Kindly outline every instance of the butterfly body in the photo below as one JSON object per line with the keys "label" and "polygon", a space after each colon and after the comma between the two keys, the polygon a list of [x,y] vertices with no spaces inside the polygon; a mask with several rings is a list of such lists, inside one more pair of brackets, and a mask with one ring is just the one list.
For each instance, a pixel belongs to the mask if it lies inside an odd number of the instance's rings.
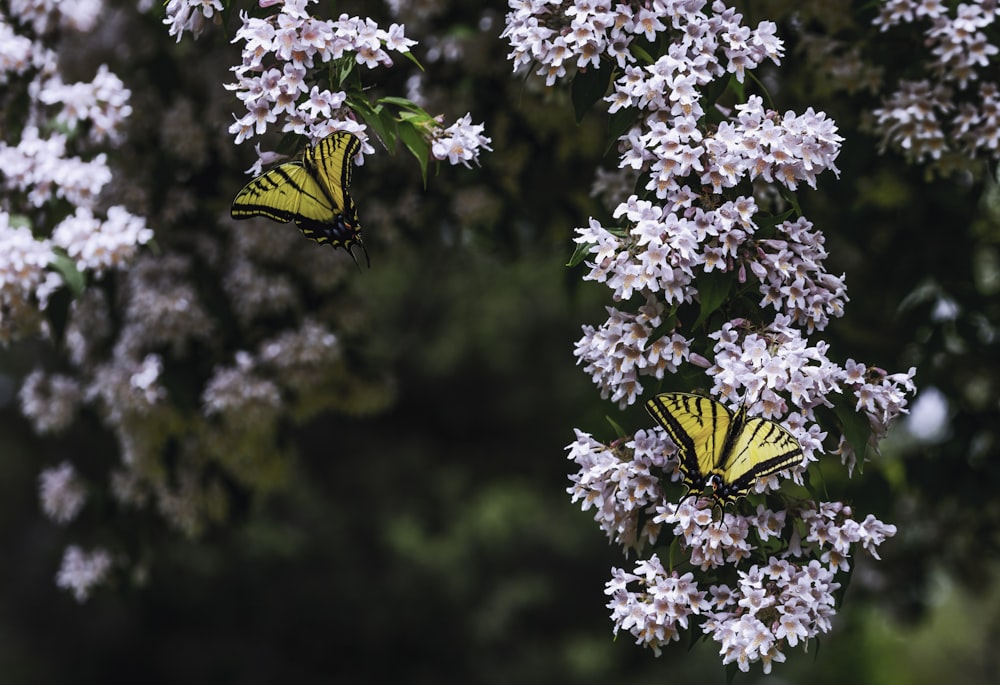
{"label": "butterfly body", "polygon": [[368,261],[368,256],[361,238],[359,222],[356,207],[348,192],[355,157],[360,148],[360,141],[350,133],[337,131],[322,139],[313,147],[305,151],[302,161],[289,162],[278,166],[251,180],[237,195],[232,206],[231,215],[235,220],[261,216],[280,222],[293,221],[305,236],[319,243],[343,248],[354,258],[352,247],[359,244]]}
{"label": "butterfly body", "polygon": [[757,480],[797,464],[802,460],[801,446],[789,431],[776,422],[756,417],[748,417],[743,406],[733,412],[720,403],[709,398],[687,393],[663,393],[647,401],[647,409],[665,430],[677,447],[680,470],[688,490],[699,492],[710,490],[716,502],[724,506],[746,496]]}

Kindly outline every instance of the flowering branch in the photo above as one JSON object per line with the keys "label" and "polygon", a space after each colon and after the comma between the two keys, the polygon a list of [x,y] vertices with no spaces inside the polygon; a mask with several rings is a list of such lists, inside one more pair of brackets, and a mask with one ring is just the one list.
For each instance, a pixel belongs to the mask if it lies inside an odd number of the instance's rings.
{"label": "flowering branch", "polygon": [[[611,215],[622,223],[607,227],[595,218],[578,230],[573,264],[586,263],[585,279],[607,284],[615,303],[603,325],[586,327],[574,353],[605,397],[623,408],[636,402],[649,379],[661,384],[694,366],[709,377],[691,381],[733,406],[745,400],[748,413],[779,421],[798,439],[805,459],[788,474],[801,486],[808,466],[825,452],[838,454],[850,470],[904,409],[914,373],[890,374],[850,361],[842,366],[829,359],[826,342],[810,344],[804,336],[822,331],[847,303],[844,278],[826,272],[823,235],[800,212],[792,194],[803,183],[814,189],[823,171],[839,173],[835,164],[842,140],[833,121],[821,112],[779,113],[747,90],[747,77],[766,62],[779,64],[784,48],[771,21],[753,28],[722,2],[660,0],[607,4],[586,1],[511,0],[506,29],[515,70],[531,67],[551,85],[572,75],[576,113],[603,98],[619,131],[619,168],[639,180],[642,190],[620,200]],[[614,541],[633,553],[670,544],[672,561],[665,565],[657,553],[638,561],[632,572],[616,568],[607,587],[614,625],[657,653],[686,630],[699,630],[719,643],[723,664],[735,663],[743,672],[759,660],[765,672],[786,657],[784,651],[828,630],[835,608],[836,574],[848,569],[852,544],[872,552],[896,529],[869,516],[859,524],[846,504],[799,498],[767,498],[784,505],[747,512],[740,506],[716,520],[709,499],[678,499],[670,483],[682,479],[673,443],[659,426],[604,444],[579,429],[568,455],[579,467],[569,491]],[[756,493],[767,493],[780,486],[777,475],[756,482]],[[839,422],[819,421],[826,408],[834,408]]]}
{"label": "flowering branch", "polygon": [[[106,152],[122,142],[122,125],[130,114],[130,90],[103,64],[90,82],[64,83],[58,69],[58,43],[63,32],[89,32],[98,19],[99,5],[82,1],[39,10],[28,3],[13,3],[8,16],[0,12],[0,83],[4,83],[4,121],[0,129],[15,138],[0,140],[0,343],[32,333],[48,333],[49,327],[43,316],[55,291],[68,287],[79,293],[87,276],[98,278],[109,269],[123,268],[134,256],[138,247],[151,241],[152,233],[144,220],[118,205],[99,212],[98,199],[103,188],[113,179]],[[64,310],[52,318],[63,318]]]}
{"label": "flowering branch", "polygon": [[[281,2],[261,2],[262,7],[280,4],[280,12],[260,19],[241,12],[242,25],[232,42],[244,42],[242,63],[232,68],[237,80],[228,86],[244,104],[246,112],[229,127],[237,143],[264,134],[270,124],[281,124],[281,132],[305,135],[312,143],[339,129],[351,132],[363,141],[362,153],[374,152],[367,134],[371,129],[391,151],[399,139],[420,163],[425,180],[428,155],[455,164],[477,161],[480,149],[489,150],[490,139],[482,134],[484,126],[472,124],[469,114],[447,127],[412,101],[396,96],[380,98],[372,104],[364,91],[359,68],[373,69],[394,64],[390,53],[401,54],[420,66],[410,49],[416,42],[404,36],[404,27],[397,23],[384,30],[369,18],[350,17],[345,14],[334,20],[322,20],[310,15],[307,6],[317,0],[288,0]],[[179,37],[186,26],[178,21],[183,11],[192,6],[173,1],[175,15],[168,4],[168,22]],[[247,171],[258,174],[264,164],[274,159],[273,154],[258,149],[258,162]],[[187,14],[187,22],[193,31],[198,21],[195,14]],[[214,9],[209,5],[203,9],[209,17]]]}

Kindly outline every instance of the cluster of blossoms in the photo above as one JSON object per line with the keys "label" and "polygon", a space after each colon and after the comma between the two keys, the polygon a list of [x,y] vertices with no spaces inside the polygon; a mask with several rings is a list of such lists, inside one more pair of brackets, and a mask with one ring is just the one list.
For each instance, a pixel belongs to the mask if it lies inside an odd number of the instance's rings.
{"label": "cluster of blossoms", "polygon": [[[21,133],[16,143],[0,139],[0,191],[3,195],[0,222],[0,341],[7,341],[41,325],[39,312],[44,309],[52,292],[61,285],[61,278],[49,269],[60,252],[67,252],[80,271],[102,272],[123,267],[152,235],[144,220],[119,207],[109,212],[106,220],[96,215],[97,198],[113,176],[102,148],[120,143],[123,123],[131,113],[129,89],[103,64],[90,82],[66,83],[60,76],[57,50],[53,47],[59,31],[91,31],[104,5],[98,1],[71,3],[23,0],[9,3],[8,14],[0,13],[0,81],[6,84],[9,99],[22,92],[28,103],[26,116],[5,128]],[[73,207],[70,218],[48,215],[53,198],[63,199]],[[32,227],[21,213],[42,219]],[[72,154],[73,149],[87,149],[87,157]],[[52,130],[51,121],[59,123],[64,130]]]}
{"label": "cluster of blossoms", "polygon": [[153,231],[147,227],[143,218],[131,214],[123,206],[113,206],[107,209],[107,218],[103,221],[96,217],[90,208],[78,208],[75,213],[58,224],[53,232],[52,243],[62,248],[69,257],[74,260],[79,271],[89,270],[99,276],[109,269],[131,262],[137,251],[138,246],[148,243],[153,238]]}
{"label": "cluster of blossoms", "polygon": [[996,159],[1000,134],[1000,95],[997,84],[989,79],[993,74],[991,64],[1000,50],[996,44],[994,24],[998,16],[997,0],[979,0],[951,5],[935,0],[889,0],[883,3],[875,24],[882,32],[904,24],[924,24],[925,41],[930,53],[926,66],[927,78],[901,80],[894,91],[884,98],[883,106],[874,111],[884,144],[900,150],[911,160],[920,163],[950,163],[983,155]]}
{"label": "cluster of blossoms", "polygon": [[437,159],[442,160],[446,159],[453,165],[460,163],[469,168],[469,161],[477,161],[480,149],[491,150],[489,137],[483,135],[484,128],[483,124],[472,124],[470,114],[466,114],[449,127],[434,129],[431,153]]}
{"label": "cluster of blossoms", "polygon": [[[601,66],[601,59],[608,59],[626,72],[620,83],[625,90],[628,79],[642,78],[637,58],[629,49],[632,42],[640,37],[654,43],[658,35],[672,30],[677,37],[668,54],[646,69],[660,87],[657,94],[649,87],[647,97],[663,104],[663,95],[669,93],[672,103],[697,102],[694,86],[703,85],[728,71],[742,80],[745,69],[754,67],[767,58],[776,59],[781,52],[781,43],[775,36],[776,26],[771,22],[762,22],[755,31],[741,24],[741,15],[718,0],[713,3],[710,17],[702,12],[706,0],[654,0],[650,2],[619,2],[614,4],[594,2],[555,2],[548,0],[510,0],[503,37],[509,38],[512,50],[508,56],[516,70],[536,63],[538,75],[545,76],[547,85],[567,76],[566,64],[578,69]],[[657,108],[670,110],[671,106]]]}
{"label": "cluster of blossoms", "polygon": [[111,570],[113,562],[110,554],[106,549],[98,548],[88,553],[76,545],[70,545],[66,550],[56,580],[58,586],[73,593],[75,599],[79,602],[85,602],[95,587],[103,583]]}
{"label": "cluster of blossoms", "polygon": [[[784,651],[830,630],[835,608],[836,573],[849,570],[852,549],[857,545],[878,559],[877,548],[897,530],[868,514],[861,522],[853,518],[851,508],[838,502],[803,502],[786,510],[770,510],[759,504],[751,515],[726,512],[716,517],[710,500],[690,497],[676,503],[661,484],[680,478],[672,442],[658,429],[637,431],[633,438],[607,447],[579,430],[569,455],[582,467],[570,491],[585,509],[596,508],[595,516],[614,541],[640,553],[645,547],[677,540],[692,570],[684,574],[664,568],[655,553],[637,562],[632,572],[615,568],[606,589],[615,630],[629,631],[637,641],[658,653],[665,644],[680,639],[680,631],[688,628],[690,615],[704,616],[699,628],[719,644],[723,663],[735,662],[744,671],[759,660],[768,673],[772,662],[785,661]],[[792,538],[779,555],[763,553]]]}
{"label": "cluster of blossoms", "polygon": [[290,0],[282,5],[279,13],[262,19],[241,14],[243,23],[232,42],[244,42],[242,63],[233,68],[237,81],[229,86],[246,107],[246,113],[238,118],[230,128],[238,143],[255,135],[260,135],[282,116],[282,132],[293,132],[317,141],[337,129],[360,133],[365,126],[350,119],[342,109],[348,94],[309,84],[310,70],[318,65],[348,57],[369,68],[393,65],[389,50],[405,54],[414,43],[403,34],[403,26],[395,24],[385,31],[370,19],[341,15],[337,20],[324,20],[311,16],[307,10],[308,0]]}
{"label": "cluster of blossoms", "polygon": [[95,143],[110,141],[119,144],[122,140],[122,124],[132,111],[129,102],[130,92],[116,75],[110,72],[106,65],[101,65],[91,82],[63,83],[57,74],[45,83],[38,95],[40,101],[49,105],[62,105],[56,116],[56,122],[72,129],[85,120],[89,125],[88,134],[90,140]]}
{"label": "cluster of blossoms", "polygon": [[[346,59],[370,69],[394,64],[390,52],[405,54],[415,42],[404,35],[404,27],[397,23],[384,30],[371,19],[342,15],[335,20],[320,19],[309,15],[308,5],[317,0],[284,0],[278,13],[262,19],[242,14],[242,24],[232,42],[243,42],[242,63],[232,68],[237,80],[228,86],[244,104],[246,112],[236,118],[230,129],[237,143],[263,134],[271,124],[281,123],[281,131],[301,134],[315,142],[336,130],[345,130],[358,135],[364,143],[363,153],[374,151],[364,135],[366,127],[349,114],[347,91],[328,89],[329,79],[313,73],[320,65]],[[489,149],[489,138],[482,135],[483,126],[473,124],[468,114],[450,127],[431,126],[432,153],[436,159],[468,165],[469,160],[477,160],[480,149]],[[169,4],[167,22],[175,29],[181,16],[193,26],[196,22],[192,3],[172,2],[178,13],[171,15]],[[258,161],[250,171],[257,173],[273,156],[261,152],[258,147]],[[206,16],[212,16],[212,5],[204,5]],[[262,7],[279,3],[261,2]]]}
{"label": "cluster of blossoms", "polygon": [[8,3],[10,15],[32,30],[38,36],[60,29],[82,32],[91,30],[104,10],[104,0],[77,0],[73,2],[62,2],[58,0],[10,0]]}
{"label": "cluster of blossoms", "polygon": [[700,508],[688,502],[658,506],[654,520],[673,527],[672,532],[691,556],[691,564],[703,571],[724,570],[730,580],[701,590],[693,572],[667,571],[656,554],[636,564],[632,573],[615,568],[606,588],[616,630],[627,630],[640,642],[658,653],[663,645],[680,639],[680,630],[688,628],[690,615],[704,616],[700,629],[719,644],[724,663],[736,662],[741,670],[748,671],[750,663],[760,661],[766,674],[773,663],[786,661],[784,651],[828,631],[836,611],[834,593],[841,585],[834,580],[836,572],[849,569],[848,556],[853,545],[860,545],[878,559],[877,546],[896,533],[896,527],[882,523],[870,515],[862,522],[853,519],[850,507],[834,502],[793,512],[802,525],[798,547],[782,556],[769,555],[764,562],[739,569],[739,561],[751,559],[757,546],[785,534],[789,511],[771,511],[761,506],[750,516],[725,515],[716,521],[710,508]]}
{"label": "cluster of blossoms", "polygon": [[39,478],[42,509],[49,518],[58,523],[65,523],[73,520],[84,506],[86,499],[86,490],[80,481],[75,469],[69,462],[63,462],[57,467],[44,470]]}
{"label": "cluster of blossoms", "polygon": [[[841,394],[870,421],[874,442],[904,408],[914,372],[891,375],[850,361],[844,367],[830,360],[825,343],[810,344],[804,334],[820,331],[843,312],[847,297],[843,277],[826,272],[824,236],[804,217],[778,220],[759,206],[762,195],[736,195],[736,186],[814,188],[822,172],[834,172],[842,140],[833,121],[820,111],[776,113],[754,94],[730,110],[707,103],[702,89],[714,80],[731,77],[738,81],[767,60],[778,64],[784,49],[773,22],[745,27],[742,16],[723,2],[699,0],[599,3],[586,0],[511,0],[506,29],[515,70],[534,64],[549,85],[577,70],[607,66],[613,70],[612,91],[605,99],[610,111],[636,110],[636,122],[619,140],[619,166],[626,173],[647,180],[644,194],[629,193],[612,211],[619,225],[606,227],[594,218],[574,238],[588,268],[584,278],[606,284],[615,302],[602,326],[586,326],[574,352],[604,396],[626,408],[644,396],[643,377],[659,380],[688,364],[705,369],[714,396],[734,407],[745,401],[748,414],[780,421],[800,443],[803,461],[785,472],[801,483],[806,467],[824,452],[827,435],[813,411]],[[784,511],[727,512],[717,521],[710,500],[696,492],[677,505],[680,489],[669,484],[683,480],[672,440],[658,427],[638,430],[607,445],[578,429],[568,455],[578,468],[569,491],[615,543],[641,554],[645,547],[680,542],[690,573],[664,567],[656,553],[638,562],[633,573],[615,570],[607,589],[616,630],[627,630],[656,652],[690,626],[689,616],[701,615],[700,628],[720,644],[723,661],[748,671],[750,663],[784,661],[784,651],[828,630],[834,610],[835,573],[845,569],[854,544],[871,551],[895,530],[870,516],[859,524],[841,503],[792,502]],[[731,319],[697,336],[686,316],[714,323],[712,299],[733,289],[743,298],[756,289],[758,320]],[[833,435],[843,460],[851,466],[862,446]],[[779,487],[778,473],[754,483],[757,494]],[[660,54],[643,60],[649,45],[665,45]],[[641,37],[643,50],[630,48]]]}
{"label": "cluster of blossoms", "polygon": [[[712,365],[707,371],[713,380],[712,393],[736,403],[743,397],[757,398],[748,408],[751,414],[774,420],[782,420],[799,442],[804,454],[803,468],[822,451],[822,441],[826,436],[815,422],[814,407],[830,405],[829,396],[849,393],[854,410],[864,414],[872,431],[870,441],[873,447],[885,436],[891,423],[906,411],[907,397],[917,391],[912,379],[916,370],[893,374],[849,360],[842,367],[827,357],[828,345],[821,341],[811,347],[788,318],[779,316],[758,333],[741,321],[727,322],[709,337],[715,340]],[[852,446],[841,436],[838,450],[845,464],[854,468],[856,448],[864,449],[864,445]],[[758,491],[765,491],[758,482]]]}
{"label": "cluster of blossoms", "polygon": [[24,325],[25,321],[37,317],[36,306],[44,306],[52,292],[62,284],[61,277],[46,269],[55,257],[50,241],[43,239],[35,239],[28,226],[12,226],[8,213],[0,212],[0,341],[8,340],[14,335],[15,326]]}

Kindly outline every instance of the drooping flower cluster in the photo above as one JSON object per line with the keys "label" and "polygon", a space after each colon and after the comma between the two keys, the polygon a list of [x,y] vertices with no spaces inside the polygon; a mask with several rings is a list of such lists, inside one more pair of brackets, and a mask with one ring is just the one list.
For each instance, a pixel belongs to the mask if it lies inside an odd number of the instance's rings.
{"label": "drooping flower cluster", "polygon": [[[724,663],[736,662],[744,672],[752,662],[761,661],[766,674],[772,662],[784,662],[786,647],[793,647],[829,630],[836,612],[834,593],[841,585],[834,580],[836,572],[849,569],[848,558],[852,545],[859,545],[878,559],[877,547],[897,532],[894,526],[883,524],[870,515],[860,523],[852,518],[851,508],[836,502],[796,511],[771,511],[759,505],[753,515],[743,517],[726,513],[717,521],[710,510],[685,502],[658,507],[655,520],[674,527],[672,532],[691,553],[691,563],[702,570],[736,568],[730,583],[712,584],[708,593],[699,590],[691,572],[680,578],[685,588],[684,596],[671,600],[662,596],[663,589],[677,582],[677,571],[669,573],[659,564],[638,563],[634,574],[616,568],[607,589],[617,630],[629,630],[640,641],[658,651],[662,644],[679,637],[675,627],[686,627],[689,613],[707,616],[700,629],[719,643]],[[755,548],[771,539],[786,536],[786,524],[793,516],[807,527],[799,544],[780,557],[770,555],[764,562],[740,569],[740,561],[752,558]],[[645,615],[648,624],[643,631],[633,617]],[[644,588],[639,593],[628,589],[627,584],[637,582]]]}
{"label": "drooping flower cluster", "polygon": [[[905,409],[905,395],[913,392],[912,375],[870,371],[850,360],[844,367],[830,360],[825,342],[810,344],[805,335],[821,331],[843,311],[848,298],[843,278],[826,272],[824,237],[804,216],[774,216],[760,206],[766,183],[795,192],[803,185],[814,188],[824,170],[839,174],[835,163],[842,140],[833,121],[820,111],[780,113],[764,106],[764,98],[750,93],[732,108],[718,107],[704,96],[709,83],[729,76],[744,84],[747,72],[769,61],[779,63],[784,48],[771,21],[745,27],[741,15],[721,1],[661,0],[607,4],[586,1],[511,0],[506,29],[515,70],[534,64],[548,85],[586,69],[611,69],[613,90],[605,99],[611,112],[634,110],[636,123],[619,138],[619,167],[645,181],[644,193],[633,192],[611,204],[618,225],[606,226],[594,218],[574,238],[587,268],[584,277],[607,285],[615,302],[602,326],[586,326],[574,352],[604,396],[624,408],[645,396],[644,378],[660,381],[688,364],[705,370],[710,393],[733,409],[743,402],[748,414],[781,422],[800,443],[802,464],[754,483],[757,494],[779,487],[782,474],[801,482],[806,469],[833,445],[849,466],[866,445],[853,445],[818,422],[817,406],[846,405],[869,418],[873,443],[884,435],[887,424]],[[786,509],[743,514],[745,502],[716,520],[710,499],[694,491],[684,498],[675,446],[660,427],[638,430],[607,445],[578,429],[568,455],[578,467],[568,491],[615,542],[634,552],[678,542],[684,554],[668,569],[655,553],[638,561],[633,574],[616,569],[608,586],[614,625],[656,651],[689,628],[691,615],[703,616],[702,630],[718,642],[723,660],[747,671],[750,663],[784,661],[784,651],[828,630],[835,608],[836,573],[846,567],[853,544],[870,551],[896,531],[870,516],[858,524],[842,504],[790,499]],[[726,298],[739,301],[740,317],[721,317]],[[756,195],[737,193],[736,188],[755,187]],[[649,46],[662,46],[647,58]]]}
{"label": "drooping flower cluster", "polygon": [[37,315],[36,304],[47,302],[48,294],[61,284],[61,280],[55,273],[45,270],[54,258],[50,241],[44,239],[36,240],[27,226],[10,226],[10,216],[0,211],[0,341],[9,340],[13,335],[17,326]]}
{"label": "drooping flower cluster", "polygon": [[996,159],[1000,141],[1000,97],[991,66],[1000,50],[996,43],[997,3],[993,0],[979,0],[951,5],[934,0],[889,0],[881,4],[880,12],[874,23],[884,32],[901,25],[916,24],[923,27],[926,45],[929,49],[925,78],[900,80],[893,91],[884,98],[883,105],[874,112],[884,145],[899,150],[909,159],[918,163],[955,163],[959,160],[983,156]]}
{"label": "drooping flower cluster", "polygon": [[102,221],[88,208],[78,208],[75,214],[65,219],[55,228],[52,238],[53,244],[64,249],[67,255],[74,260],[79,271],[91,270],[97,277],[109,269],[122,266],[131,261],[137,252],[138,247],[149,242],[153,236],[153,231],[147,227],[143,218],[130,214],[123,206],[112,206],[107,211],[107,219]]}
{"label": "drooping flower cluster", "polygon": [[41,434],[56,433],[66,428],[74,419],[84,394],[76,380],[68,376],[57,374],[48,375],[37,369],[24,380],[19,394],[22,412],[32,423],[36,431]]}
{"label": "drooping flower cluster", "polygon": [[691,357],[690,341],[675,331],[660,336],[649,342],[662,323],[665,306],[651,295],[647,295],[647,301],[635,314],[607,306],[609,317],[600,327],[584,326],[584,335],[576,344],[576,357],[585,364],[584,369],[600,389],[602,398],[616,402],[621,406],[634,403],[643,390],[639,376],[650,376],[660,381],[666,374],[676,372],[682,363]]}
{"label": "drooping flower cluster", "polygon": [[[723,663],[736,662],[742,671],[759,660],[768,673],[772,661],[785,661],[785,651],[828,631],[836,611],[833,593],[840,585],[834,579],[838,572],[849,570],[851,550],[856,544],[878,559],[877,547],[897,531],[869,514],[862,522],[852,518],[851,508],[838,502],[816,504],[807,502],[787,510],[770,510],[759,504],[752,515],[725,512],[719,519],[708,500],[683,499],[679,503],[665,493],[661,484],[677,474],[672,443],[657,431],[637,431],[634,440],[607,448],[579,431],[570,456],[585,468],[574,477],[573,498],[584,502],[584,509],[598,507],[597,519],[615,541],[639,552],[646,546],[677,540],[692,570],[684,574],[664,568],[656,554],[638,561],[632,572],[614,568],[606,590],[616,631],[625,629],[657,655],[665,644],[680,639],[680,631],[689,628],[689,615],[705,616],[700,629],[719,644]],[[760,556],[763,549],[773,549],[775,542],[797,537],[798,543],[785,547],[781,555]]]}
{"label": "drooping flower cluster", "polygon": [[[9,15],[0,14],[0,82],[6,84],[8,99],[22,96],[28,107],[10,107],[7,116],[24,115],[1,126],[0,130],[19,132],[17,141],[0,140],[0,242],[4,247],[0,260],[7,262],[0,284],[0,343],[41,326],[39,314],[62,281],[51,268],[59,250],[71,247],[75,252],[71,257],[80,271],[94,270],[97,275],[110,268],[121,268],[152,235],[143,219],[118,208],[104,220],[99,218],[98,196],[112,179],[105,149],[121,142],[122,126],[131,112],[129,88],[103,64],[90,82],[65,83],[60,74],[56,42],[60,34],[54,30],[90,31],[104,5],[96,0],[74,3],[21,0],[9,3]],[[63,211],[52,199],[62,199],[70,204],[69,213],[88,220],[74,222],[52,211]],[[31,225],[26,217],[30,215],[39,225]]]}
{"label": "drooping flower cluster", "polygon": [[[893,375],[849,361],[842,367],[829,359],[825,342],[811,346],[787,320],[777,320],[760,332],[749,329],[744,322],[728,322],[710,337],[716,340],[712,353],[714,361],[708,371],[713,380],[712,393],[737,405],[744,397],[757,398],[747,403],[748,413],[782,422],[793,434],[803,451],[802,463],[789,471],[799,484],[808,467],[822,455],[827,432],[816,422],[815,407],[828,405],[831,396],[850,393],[850,406],[866,416],[872,431],[870,441],[874,444],[884,437],[889,424],[905,410],[906,395],[916,391],[911,378],[915,370]],[[653,520],[644,519],[667,494],[661,479],[678,482],[681,477],[674,454],[676,448],[660,427],[637,431],[632,439],[605,445],[578,429],[576,441],[569,446],[569,457],[580,468],[569,491],[574,502],[580,501],[585,510],[594,508],[596,521],[612,540],[626,547],[641,549],[645,542],[654,543],[660,527]],[[867,445],[852,445],[841,435],[837,450],[843,461],[853,468],[857,450],[864,450]],[[781,483],[776,475],[756,482],[754,490],[760,493],[776,489]]]}

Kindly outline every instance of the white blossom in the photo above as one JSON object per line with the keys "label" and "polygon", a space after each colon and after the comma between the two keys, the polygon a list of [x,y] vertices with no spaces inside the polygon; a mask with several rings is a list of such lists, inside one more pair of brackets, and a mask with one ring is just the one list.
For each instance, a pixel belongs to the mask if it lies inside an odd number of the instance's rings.
{"label": "white blossom", "polygon": [[44,470],[39,477],[42,509],[49,518],[57,523],[64,524],[75,519],[85,503],[87,493],[74,468],[69,462],[62,462],[59,466]]}
{"label": "white blossom", "polygon": [[77,601],[81,603],[87,600],[94,588],[106,580],[112,566],[112,558],[106,550],[99,548],[87,552],[78,546],[72,545],[66,549],[55,581],[59,587],[71,591]]}

